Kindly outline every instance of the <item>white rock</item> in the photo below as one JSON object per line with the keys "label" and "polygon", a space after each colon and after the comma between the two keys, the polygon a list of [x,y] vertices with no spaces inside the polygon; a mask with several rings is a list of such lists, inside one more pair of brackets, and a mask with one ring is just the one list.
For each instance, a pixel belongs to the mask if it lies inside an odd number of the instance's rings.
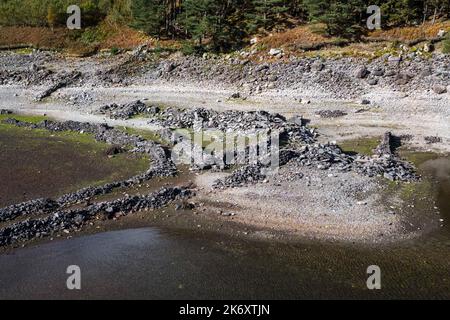
{"label": "white rock", "polygon": [[269,55],[273,56],[282,55],[283,53],[284,52],[280,49],[278,49],[272,48],[271,50],[270,48]]}
{"label": "white rock", "polygon": [[437,37],[441,38],[445,36],[446,35],[446,31],[444,29],[440,29],[437,35]]}

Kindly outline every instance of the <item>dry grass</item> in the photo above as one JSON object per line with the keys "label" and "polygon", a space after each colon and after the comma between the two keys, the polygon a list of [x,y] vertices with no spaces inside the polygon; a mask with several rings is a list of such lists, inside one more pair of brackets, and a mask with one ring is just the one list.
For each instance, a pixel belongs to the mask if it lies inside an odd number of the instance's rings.
{"label": "dry grass", "polygon": [[[173,40],[163,40],[157,41],[148,37],[144,34],[128,27],[105,23],[91,32],[96,41],[88,42],[80,40],[80,35],[84,31],[71,31],[65,28],[56,28],[52,32],[49,28],[35,27],[0,27],[0,46],[12,46],[29,45],[40,48],[63,49],[70,53],[78,55],[88,55],[98,50],[115,48],[122,49],[130,49],[144,43],[152,43],[155,48],[161,47],[165,48],[178,49],[182,47],[181,42]],[[318,24],[303,25],[280,32],[275,32],[267,36],[260,38],[258,42],[252,49],[257,48],[259,53],[251,58],[256,59],[263,55],[264,59],[268,59],[266,52],[272,48],[281,48],[287,53],[295,55],[353,56],[372,56],[383,49],[387,44],[382,42],[366,43],[352,43],[344,46],[341,39],[324,35],[324,25]],[[377,30],[368,35],[367,40],[409,42],[421,39],[428,39],[435,38],[440,29],[450,30],[450,20],[433,24],[429,23],[420,26],[412,27],[394,28],[387,30]]]}
{"label": "dry grass", "polygon": [[103,49],[117,48],[124,49],[130,49],[139,45],[143,43],[150,42],[151,39],[143,33],[135,30],[129,27],[125,26],[126,27],[114,27],[107,31],[108,35],[100,44],[100,48]]}
{"label": "dry grass", "polygon": [[31,45],[35,47],[46,48],[61,48],[65,47],[68,34],[68,30],[65,28],[56,28],[52,31],[50,28],[32,27],[0,27],[0,46]]}
{"label": "dry grass", "polygon": [[336,38],[327,37],[317,32],[314,32],[315,29],[320,29],[320,25],[314,25],[312,26],[301,26],[282,32],[274,33],[264,38],[260,39],[259,43],[264,46],[268,48],[290,48],[297,47],[314,45],[324,43],[332,43]]}
{"label": "dry grass", "polygon": [[[319,24],[301,26],[285,31],[272,34],[261,39],[255,47],[259,49],[258,58],[262,55],[267,59],[266,52],[272,48],[280,48],[291,55],[302,56],[312,56],[335,57],[356,56],[361,57],[372,58],[386,51],[390,47],[392,42],[410,42],[436,38],[440,29],[450,30],[450,21],[446,21],[433,24],[429,22],[423,25],[412,27],[393,28],[386,30],[378,30],[370,33],[366,38],[365,42],[346,43],[339,38],[326,36],[323,32],[324,26]],[[370,40],[378,40],[371,43]]]}
{"label": "dry grass", "polygon": [[99,49],[108,49],[112,48],[129,49],[137,46],[142,43],[149,42],[151,39],[142,33],[128,27],[120,27],[109,25],[104,25],[98,28],[98,33],[104,35],[90,45],[80,42],[76,34],[80,35],[83,31],[71,31],[66,28],[56,28],[52,31],[51,29],[43,27],[0,27],[0,46],[11,46],[28,45],[38,48],[61,49],[66,49],[69,53],[82,55]]}
{"label": "dry grass", "polygon": [[422,38],[431,39],[436,37],[440,29],[450,30],[450,21],[446,21],[444,22],[440,22],[433,24],[429,22],[419,26],[411,27],[394,28],[387,30],[377,30],[369,34],[368,39],[382,39],[392,41],[399,41],[404,42],[417,40]]}

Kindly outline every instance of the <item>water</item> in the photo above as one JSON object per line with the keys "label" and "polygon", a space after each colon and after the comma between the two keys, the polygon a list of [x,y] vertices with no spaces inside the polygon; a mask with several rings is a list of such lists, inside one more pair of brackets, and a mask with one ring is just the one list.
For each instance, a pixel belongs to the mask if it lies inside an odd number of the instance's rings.
{"label": "water", "polygon": [[[371,248],[352,245],[306,242],[288,244],[240,240],[212,234],[201,234],[194,232],[149,228],[117,231],[54,242],[15,251],[11,254],[0,256],[0,298],[121,298],[168,299],[292,299],[321,298],[450,298],[450,229],[447,223],[443,228],[421,238],[401,244]],[[421,167],[427,173],[439,179],[438,202],[445,220],[449,222],[450,162],[448,158],[426,161]],[[82,291],[69,291],[66,287],[66,268],[70,265],[80,265],[82,274]],[[382,291],[369,291],[366,286],[366,267],[376,264],[382,269]]]}

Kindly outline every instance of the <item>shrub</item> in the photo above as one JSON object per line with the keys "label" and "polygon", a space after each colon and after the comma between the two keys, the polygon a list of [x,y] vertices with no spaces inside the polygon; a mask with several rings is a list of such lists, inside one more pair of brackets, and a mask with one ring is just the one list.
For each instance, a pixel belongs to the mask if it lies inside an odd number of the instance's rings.
{"label": "shrub", "polygon": [[443,50],[442,48],[443,53],[448,54],[450,54],[450,33],[449,33],[446,38],[443,42]]}

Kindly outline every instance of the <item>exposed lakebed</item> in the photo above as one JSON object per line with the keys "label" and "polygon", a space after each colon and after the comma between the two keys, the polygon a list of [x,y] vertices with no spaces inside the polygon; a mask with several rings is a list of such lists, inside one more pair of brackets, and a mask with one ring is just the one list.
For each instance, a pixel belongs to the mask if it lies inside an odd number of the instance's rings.
{"label": "exposed lakebed", "polygon": [[0,207],[4,207],[9,205],[42,197],[54,197],[86,187],[124,179],[146,170],[148,166],[148,158],[141,156],[132,155],[125,153],[111,157],[106,154],[109,145],[96,142],[91,135],[67,132],[61,133],[53,133],[43,130],[32,130],[1,124],[0,132]]}
{"label": "exposed lakebed", "polygon": [[[416,154],[421,172],[430,184],[444,222],[440,229],[415,239],[396,244],[368,246],[307,241],[287,242],[250,240],[245,237],[232,237],[222,234],[160,226],[112,231],[42,244],[5,253],[0,256],[0,298],[225,298],[234,299],[247,298],[358,298],[365,297],[380,298],[384,297],[413,298],[449,298],[450,288],[450,227],[447,223],[450,218],[449,206],[450,190],[450,161],[448,157]],[[60,144],[68,146],[56,152],[61,137],[46,137],[44,141],[51,144],[34,149],[34,156],[44,159],[47,152],[52,152],[48,161],[70,159],[78,170],[82,161],[70,154],[77,149],[68,141]],[[383,273],[383,291],[370,292],[366,288],[366,267],[374,264],[379,265]],[[77,292],[66,290],[66,267],[74,264],[82,268],[82,290]],[[105,171],[95,171],[98,176],[88,175],[90,182],[105,179]],[[21,142],[10,138],[5,143],[18,146]],[[64,188],[79,187],[78,182],[73,185],[64,185]],[[35,165],[40,168],[46,162],[42,161]],[[16,156],[17,152],[11,151],[7,156]],[[72,173],[63,171],[67,178]]]}

